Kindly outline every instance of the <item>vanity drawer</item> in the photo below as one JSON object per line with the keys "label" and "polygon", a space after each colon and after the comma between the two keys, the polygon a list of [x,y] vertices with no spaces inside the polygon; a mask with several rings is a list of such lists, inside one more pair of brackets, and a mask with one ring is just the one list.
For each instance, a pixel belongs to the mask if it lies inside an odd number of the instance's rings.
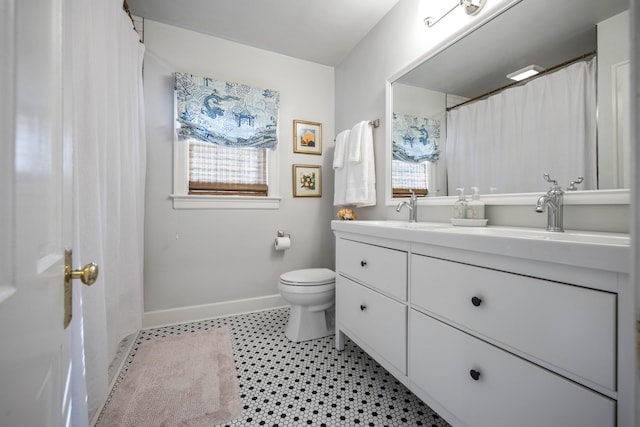
{"label": "vanity drawer", "polygon": [[616,390],[616,295],[610,293],[442,260],[413,254],[411,268],[411,303],[418,307],[515,349],[611,390]]}
{"label": "vanity drawer", "polygon": [[[616,402],[500,349],[419,312],[410,309],[410,332],[409,377],[417,387],[452,413],[467,426],[480,427],[538,427],[542,426],[583,427],[603,427],[616,426]],[[471,374],[472,370],[480,374],[476,381]]]}
{"label": "vanity drawer", "polygon": [[406,302],[407,296],[407,252],[343,239],[337,239],[336,248],[336,265],[337,271],[376,288]]}
{"label": "vanity drawer", "polygon": [[342,276],[338,275],[336,281],[336,323],[338,328],[344,327],[354,334],[401,372],[406,375],[406,334],[407,312],[406,305],[401,304],[381,294]]}

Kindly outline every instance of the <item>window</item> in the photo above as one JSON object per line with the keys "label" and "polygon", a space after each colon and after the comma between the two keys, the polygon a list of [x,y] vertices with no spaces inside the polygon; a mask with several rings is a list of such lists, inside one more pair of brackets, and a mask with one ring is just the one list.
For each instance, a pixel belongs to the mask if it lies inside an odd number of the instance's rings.
{"label": "window", "polygon": [[[278,162],[277,150],[271,149],[245,149],[256,151],[256,162],[260,157],[264,157],[264,173],[266,177],[266,195],[250,194],[248,191],[244,194],[237,190],[243,190],[257,191],[258,185],[248,182],[237,184],[234,189],[232,185],[223,185],[217,190],[212,186],[208,188],[202,188],[208,185],[206,179],[202,180],[194,172],[193,179],[190,170],[190,143],[186,141],[176,141],[174,151],[174,192],[172,196],[174,209],[278,209],[280,200],[279,193],[279,182],[277,178]],[[225,169],[232,170],[242,176],[247,176],[245,167],[241,165],[248,160],[242,160],[233,167],[229,161],[224,168],[217,169],[216,160],[209,159],[209,167],[198,172],[202,177],[204,170],[213,171],[213,175],[221,175],[219,172]],[[231,152],[242,149],[226,147],[230,150],[222,156],[229,158],[233,156]],[[195,144],[202,144],[223,150],[225,147],[219,147],[212,144],[195,142]],[[200,182],[204,184],[195,184],[191,190],[192,182]],[[231,188],[234,192],[224,190]],[[205,175],[209,175],[208,171]]]}
{"label": "window", "polygon": [[196,209],[201,208],[232,208],[275,209],[279,207],[279,191],[277,179],[277,132],[279,92],[268,89],[262,89],[238,83],[220,81],[207,77],[200,77],[183,73],[175,73],[176,137],[174,148],[174,208]]}
{"label": "window", "polygon": [[268,196],[268,177],[267,160],[268,156],[266,148],[227,147],[195,141],[189,141],[189,183],[188,194],[228,195],[263,196]]}

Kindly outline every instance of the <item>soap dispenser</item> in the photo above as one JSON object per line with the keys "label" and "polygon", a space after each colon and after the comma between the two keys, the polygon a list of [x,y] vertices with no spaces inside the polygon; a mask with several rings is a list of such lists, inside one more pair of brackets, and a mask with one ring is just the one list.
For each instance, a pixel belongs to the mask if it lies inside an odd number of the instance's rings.
{"label": "soap dispenser", "polygon": [[480,200],[479,191],[479,187],[472,187],[473,193],[472,200],[468,202],[466,212],[466,218],[471,219],[485,219],[485,204]]}
{"label": "soap dispenser", "polygon": [[458,219],[462,219],[466,218],[467,202],[465,198],[464,192],[464,188],[456,188],[458,195],[458,200],[454,203],[453,214],[453,218]]}

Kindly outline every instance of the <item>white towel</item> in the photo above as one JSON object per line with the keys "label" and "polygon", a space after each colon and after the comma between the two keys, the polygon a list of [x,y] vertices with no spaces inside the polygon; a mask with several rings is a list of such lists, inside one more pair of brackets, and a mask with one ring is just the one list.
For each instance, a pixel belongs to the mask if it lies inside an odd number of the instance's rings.
{"label": "white towel", "polygon": [[333,166],[334,169],[341,168],[344,166],[346,150],[349,140],[351,130],[346,130],[341,132],[336,136],[334,153]]}
{"label": "white towel", "polygon": [[337,135],[335,144],[333,165],[334,171],[334,206],[339,206],[345,204],[347,178],[347,162],[345,162],[346,154],[351,132],[351,130],[346,130],[341,132]]}
{"label": "white towel", "polygon": [[357,162],[361,161],[362,157],[362,146],[367,134],[372,136],[371,128],[368,121],[361,121],[355,125],[352,129],[351,134],[352,135],[349,144],[348,161],[353,162]]}
{"label": "white towel", "polygon": [[376,205],[375,174],[375,162],[373,140],[373,135],[371,127],[366,120],[355,125],[352,130],[349,140],[347,159],[348,160],[347,171],[345,204],[352,204],[360,207]]}

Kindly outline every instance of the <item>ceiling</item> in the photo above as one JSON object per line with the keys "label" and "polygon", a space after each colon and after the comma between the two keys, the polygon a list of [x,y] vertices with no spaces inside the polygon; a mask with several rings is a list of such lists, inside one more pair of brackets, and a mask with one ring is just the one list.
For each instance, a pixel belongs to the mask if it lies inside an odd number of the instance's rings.
{"label": "ceiling", "polygon": [[131,13],[147,19],[210,35],[246,45],[330,66],[337,66],[399,0],[201,0],[127,0]]}
{"label": "ceiling", "polygon": [[501,87],[511,82],[505,75],[531,64],[549,68],[596,49],[596,24],[628,8],[628,0],[537,0],[521,2],[473,32],[471,37],[466,37],[434,56],[399,79],[403,83],[436,91],[472,98]]}

